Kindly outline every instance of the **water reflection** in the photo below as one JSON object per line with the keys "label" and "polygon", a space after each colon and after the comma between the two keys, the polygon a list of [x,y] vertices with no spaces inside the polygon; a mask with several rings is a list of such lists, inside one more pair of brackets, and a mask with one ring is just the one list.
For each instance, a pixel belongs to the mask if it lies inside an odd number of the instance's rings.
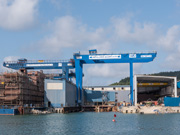
{"label": "water reflection", "polygon": [[116,118],[116,122],[112,122],[114,114],[113,112],[101,113],[90,112],[88,113],[82,113],[60,114],[36,115],[12,116],[0,116],[0,131],[2,135],[11,135],[9,134],[18,135],[27,135],[31,134],[36,135],[85,135],[83,134],[90,135],[97,135],[101,134],[106,135],[118,135],[123,134],[144,135],[144,134],[148,135],[153,134],[164,135],[179,134],[180,130],[179,128],[180,120],[180,114],[170,114],[150,115],[130,114],[126,114],[116,113],[117,117]]}

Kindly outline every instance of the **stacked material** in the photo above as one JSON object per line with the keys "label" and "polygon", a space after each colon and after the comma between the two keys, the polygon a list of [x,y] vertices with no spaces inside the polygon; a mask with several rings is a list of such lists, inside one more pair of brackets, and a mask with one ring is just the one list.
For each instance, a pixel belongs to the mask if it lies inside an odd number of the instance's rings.
{"label": "stacked material", "polygon": [[0,104],[3,105],[26,106],[43,106],[44,96],[44,80],[45,76],[42,72],[34,71],[33,71],[26,74],[26,73],[19,72],[11,73],[4,73],[4,74],[0,76]]}
{"label": "stacked material", "polygon": [[44,111],[33,109],[31,111],[32,114],[50,114],[52,112],[48,111]]}
{"label": "stacked material", "polygon": [[158,106],[132,106],[124,107],[125,106],[121,107],[119,111],[123,113],[132,113],[147,114],[158,114],[173,113],[180,113],[180,107],[174,107]]}

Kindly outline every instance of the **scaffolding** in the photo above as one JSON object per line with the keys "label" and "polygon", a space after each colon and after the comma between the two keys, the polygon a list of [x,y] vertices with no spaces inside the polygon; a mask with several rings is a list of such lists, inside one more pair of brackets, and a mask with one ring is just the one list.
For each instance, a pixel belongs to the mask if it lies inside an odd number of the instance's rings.
{"label": "scaffolding", "polygon": [[15,106],[30,106],[39,107],[43,106],[44,102],[44,82],[45,76],[41,70],[41,72],[37,71],[32,71],[27,73],[27,71],[22,72],[21,70],[21,72],[9,73],[5,73],[1,75],[0,76],[0,105]]}

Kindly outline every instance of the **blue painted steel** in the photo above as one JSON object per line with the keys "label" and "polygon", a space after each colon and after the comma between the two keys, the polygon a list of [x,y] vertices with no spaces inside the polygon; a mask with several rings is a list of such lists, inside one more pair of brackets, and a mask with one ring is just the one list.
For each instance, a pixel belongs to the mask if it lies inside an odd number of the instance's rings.
{"label": "blue painted steel", "polygon": [[[69,78],[68,74],[69,76],[69,68],[66,67],[68,67],[67,64],[68,63],[62,63],[62,78],[66,79],[64,78]],[[67,79],[67,80],[68,80],[69,79]]]}
{"label": "blue painted steel", "polygon": [[76,76],[76,90],[77,100],[78,103],[79,99],[79,92],[80,86],[79,88],[80,83],[79,85],[80,81],[80,72],[79,74],[80,66],[79,68],[80,65],[80,61],[76,61],[78,62],[75,62],[75,67],[79,67],[77,68],[75,68]]}
{"label": "blue painted steel", "polygon": [[180,88],[180,81],[178,81],[177,84],[177,88]]}
{"label": "blue painted steel", "polygon": [[18,109],[0,109],[0,115],[14,115],[18,114]]}
{"label": "blue painted steel", "polygon": [[34,70],[35,69],[62,69],[62,76],[61,78],[68,80],[69,80],[69,69],[75,69],[74,64],[72,60],[66,60],[50,61],[44,60],[30,61],[22,59],[23,60],[13,61],[7,61],[3,63],[3,66],[9,68],[17,70],[20,69]]}
{"label": "blue painted steel", "polygon": [[67,65],[69,69],[74,69],[73,62],[70,60],[59,60],[55,61],[51,60],[53,61],[48,60],[50,61],[46,60],[32,60],[34,61],[29,60],[29,61],[22,62],[16,61],[5,61],[3,64],[3,66],[9,68],[17,70],[20,69],[24,68],[25,69],[62,69],[63,66],[61,65],[66,64],[66,67]]}
{"label": "blue painted steel", "polygon": [[132,105],[133,103],[134,99],[133,101],[134,94],[133,89],[134,91],[133,86],[133,64],[134,63],[130,62],[130,101]]}
{"label": "blue painted steel", "polygon": [[142,63],[149,62],[153,61],[157,54],[156,52],[151,52],[147,53],[132,53],[114,54],[98,54],[82,55],[79,53],[75,53],[74,56],[75,64],[76,74],[76,78],[77,96],[77,100],[79,99],[81,102],[81,97],[80,100],[78,96],[79,94],[79,90],[81,95],[82,91],[82,84],[80,80],[82,79],[81,76],[83,69],[81,64],[97,64],[114,63],[130,63],[130,74],[131,96],[131,102],[133,105],[133,63]]}
{"label": "blue painted steel", "polygon": [[156,57],[157,53],[155,52],[151,52],[153,53],[139,53],[127,54],[129,53],[125,54],[102,54],[86,55],[81,55],[76,53],[74,56],[75,61],[80,59],[81,63],[86,64],[108,63],[131,63],[129,62],[136,63],[141,63],[153,61],[153,59]]}
{"label": "blue painted steel", "polygon": [[89,54],[97,54],[97,50],[95,49],[93,50],[89,50]]}
{"label": "blue painted steel", "polygon": [[80,66],[79,71],[80,69],[79,74],[79,84],[80,88],[79,86],[80,90],[80,101],[81,103],[82,95],[82,91],[81,93],[82,89],[82,85],[83,71],[83,65],[84,64],[80,63]]}
{"label": "blue painted steel", "polygon": [[178,97],[179,98],[175,97],[164,97],[164,102],[165,106],[180,106],[180,98]]}

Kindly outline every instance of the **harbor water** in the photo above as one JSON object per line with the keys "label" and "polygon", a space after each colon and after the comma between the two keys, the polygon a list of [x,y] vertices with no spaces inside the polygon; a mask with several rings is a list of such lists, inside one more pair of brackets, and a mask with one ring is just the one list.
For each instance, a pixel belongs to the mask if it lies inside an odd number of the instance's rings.
{"label": "harbor water", "polygon": [[[27,115],[5,116],[0,116],[0,135],[122,135],[174,135],[180,133],[180,127],[179,129],[180,121],[180,114],[163,114],[153,115],[131,114],[126,114],[110,112],[97,113],[95,112],[86,112],[82,113],[58,114],[38,115]],[[114,113],[117,117],[115,118],[116,122],[111,121],[114,119]]]}

